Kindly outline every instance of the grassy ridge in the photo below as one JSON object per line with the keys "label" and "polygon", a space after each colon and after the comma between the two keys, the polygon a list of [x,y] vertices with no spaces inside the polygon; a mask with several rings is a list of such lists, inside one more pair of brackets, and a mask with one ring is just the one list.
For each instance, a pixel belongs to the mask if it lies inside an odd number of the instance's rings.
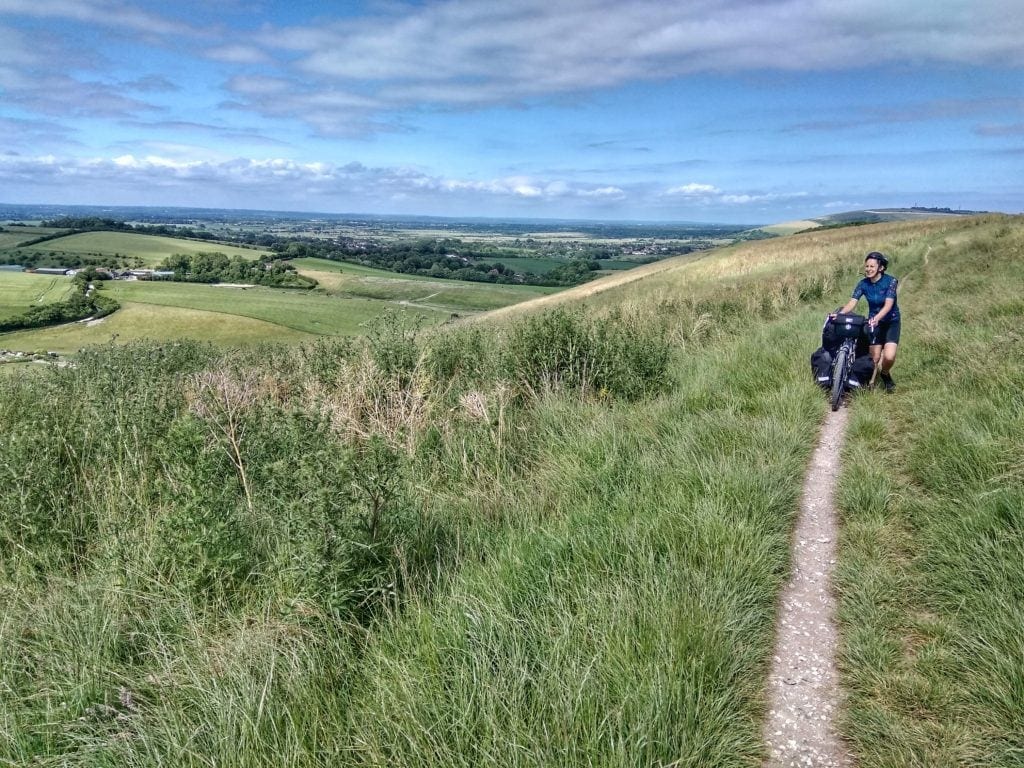
{"label": "grassy ridge", "polygon": [[1018,766],[1024,763],[1024,536],[1024,483],[1019,446],[1024,445],[1024,358],[1020,322],[1024,314],[1019,288],[1024,282],[1024,232],[1016,219],[967,228],[930,249],[901,289],[901,306],[906,306],[905,350],[895,372],[899,388],[895,397],[858,403],[852,422],[841,489],[845,531],[840,554],[841,618],[844,630],[843,671],[851,696],[846,731],[867,766],[955,765]]}

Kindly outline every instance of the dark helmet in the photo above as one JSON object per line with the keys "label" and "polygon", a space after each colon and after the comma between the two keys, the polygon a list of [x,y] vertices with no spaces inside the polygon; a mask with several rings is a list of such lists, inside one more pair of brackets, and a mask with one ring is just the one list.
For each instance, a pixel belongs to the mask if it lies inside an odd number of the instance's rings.
{"label": "dark helmet", "polygon": [[876,260],[884,273],[888,266],[888,259],[882,252],[872,251],[865,257],[865,261],[872,259]]}

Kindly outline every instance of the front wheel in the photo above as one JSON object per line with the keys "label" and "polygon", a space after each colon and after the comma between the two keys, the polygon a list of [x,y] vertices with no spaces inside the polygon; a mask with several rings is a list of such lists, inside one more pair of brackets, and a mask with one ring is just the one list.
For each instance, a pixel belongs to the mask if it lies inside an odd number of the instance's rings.
{"label": "front wheel", "polygon": [[844,346],[839,349],[833,366],[831,396],[831,408],[833,412],[838,410],[846,384],[847,360],[848,351]]}

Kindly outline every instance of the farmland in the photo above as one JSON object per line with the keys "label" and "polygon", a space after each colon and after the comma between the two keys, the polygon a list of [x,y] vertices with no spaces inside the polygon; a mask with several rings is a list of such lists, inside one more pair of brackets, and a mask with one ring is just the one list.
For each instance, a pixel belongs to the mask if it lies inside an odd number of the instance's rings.
{"label": "farmland", "polygon": [[136,258],[140,266],[155,267],[173,254],[191,254],[214,251],[250,259],[266,256],[267,252],[222,243],[187,240],[178,238],[121,232],[86,232],[71,235],[16,249],[14,255],[17,260],[18,254],[37,253],[53,254],[57,258],[64,255],[85,255],[115,258]]}
{"label": "farmland", "polygon": [[[285,291],[251,286],[221,287],[173,282],[107,281],[96,285],[100,295],[120,303],[121,309],[97,322],[10,332],[2,337],[5,348],[28,350],[43,348],[67,352],[112,340],[122,343],[137,339],[194,338],[228,345],[270,341],[290,342],[311,336],[343,336],[363,334],[369,321],[389,310],[399,311],[417,325],[436,325],[451,318],[484,312],[558,292],[556,286],[522,285],[568,264],[573,253],[592,248],[637,248],[636,241],[620,236],[643,233],[638,229],[610,232],[569,229],[486,225],[458,226],[453,230],[483,253],[507,254],[505,280],[496,282],[474,270],[472,281],[453,280],[451,271],[443,268],[444,278],[410,270],[392,271],[348,260],[301,257],[302,252],[314,250],[309,238],[322,243],[346,240],[357,254],[362,243],[372,243],[376,253],[402,242],[419,244],[453,233],[452,221],[435,228],[423,221],[407,227],[395,222],[299,223],[287,226],[260,219],[241,226],[218,221],[215,216],[207,222],[186,221],[187,231],[198,232],[198,240],[173,237],[173,226],[140,223],[136,228],[156,229],[159,233],[132,231],[133,226],[116,223],[104,230],[101,218],[55,219],[46,226],[7,223],[0,233],[0,263],[36,266],[160,268],[172,256],[216,252],[249,260],[281,257],[317,284],[313,291]],[[70,292],[64,278],[6,271],[0,274],[0,316],[15,317],[37,303],[62,301]],[[625,259],[602,259],[602,270],[626,270],[637,264]],[[512,270],[525,272],[527,280],[512,279]],[[473,261],[454,258],[453,270]],[[210,240],[211,235],[235,242]]]}
{"label": "farmland", "polygon": [[[320,288],[314,291],[284,290],[252,286],[226,286],[160,281],[104,281],[99,291],[120,303],[123,308],[99,322],[21,331],[0,335],[0,347],[32,351],[41,348],[69,353],[83,347],[115,339],[120,343],[138,339],[168,339],[191,338],[229,345],[268,342],[290,343],[303,338],[362,334],[366,323],[390,310],[400,312],[410,323],[439,324],[454,315],[473,314],[552,293],[556,289],[524,286],[503,286],[435,280],[399,275],[356,265],[311,259],[294,262],[299,271],[320,281]],[[0,312],[14,316],[31,302],[59,300],[70,288],[70,278],[0,271]]]}
{"label": "farmland", "polygon": [[[99,284],[100,293],[120,303],[123,309],[99,322],[13,332],[0,336],[4,348],[27,350],[46,349],[67,352],[115,339],[121,344],[136,339],[194,338],[227,345],[272,342],[288,343],[315,336],[359,335],[367,322],[389,310],[401,312],[412,324],[437,324],[455,315],[478,313],[553,292],[553,288],[471,283],[400,274],[354,264],[318,259],[296,259],[293,263],[299,271],[320,283],[315,291],[281,290],[251,286],[215,286],[177,282],[107,281]],[[61,234],[53,228],[13,227],[1,233],[0,254],[6,263],[19,264],[30,254],[45,254],[45,263],[75,264],[80,257],[93,264],[116,263],[157,268],[172,254],[191,254],[214,251],[250,259],[268,257],[269,251],[229,244],[119,231],[81,232],[51,239],[32,246],[15,247],[33,236]],[[61,301],[71,291],[69,278],[4,271],[0,273],[0,316],[14,317],[36,303]]]}
{"label": "farmland", "polygon": [[65,278],[0,270],[0,318],[11,317],[21,313],[29,306],[61,301],[71,293],[71,282]]}
{"label": "farmland", "polygon": [[322,288],[330,294],[398,302],[404,305],[428,306],[438,310],[458,314],[490,310],[555,292],[556,288],[535,286],[497,285],[445,280],[437,280],[415,275],[403,275],[353,264],[335,262],[322,259],[297,259],[292,262],[300,273],[316,279]]}

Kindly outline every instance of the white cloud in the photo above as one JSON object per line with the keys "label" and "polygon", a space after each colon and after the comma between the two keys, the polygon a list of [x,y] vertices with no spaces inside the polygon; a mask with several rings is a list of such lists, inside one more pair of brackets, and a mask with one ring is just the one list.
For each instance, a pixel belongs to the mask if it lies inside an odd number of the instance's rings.
{"label": "white cloud", "polygon": [[713,185],[693,182],[687,184],[673,187],[666,190],[662,193],[662,198],[678,199],[691,203],[702,205],[739,206],[764,203],[797,198],[807,197],[807,193],[802,191],[782,193],[748,192],[727,192]]}
{"label": "white cloud", "polygon": [[[229,39],[223,31],[189,21],[188,7],[164,6],[157,12],[127,0],[1,0],[4,18],[54,21],[52,31],[26,37],[0,24],[0,82],[6,101],[30,112],[78,117],[134,114],[148,106],[100,83],[80,83],[65,73],[100,67],[103,33],[126,34],[180,53],[204,56],[240,75],[227,80],[231,106],[274,118],[303,120],[321,135],[342,136],[394,130],[393,113],[412,107],[472,108],[498,104],[521,104],[554,95],[571,96],[630,83],[683,77],[699,73],[800,72],[883,66],[895,63],[1024,67],[1024,17],[1016,0],[913,0],[885,4],[874,0],[697,0],[687,3],[658,0],[509,0],[500,4],[485,0],[368,3],[363,14],[333,17],[322,9],[315,24],[232,31]],[[89,26],[93,34],[55,44],[63,20]]]}
{"label": "white cloud", "polygon": [[665,190],[665,194],[669,196],[679,196],[689,198],[708,198],[720,194],[721,190],[714,186],[709,184],[693,183],[674,187]]}
{"label": "white cloud", "polygon": [[248,158],[214,159],[150,154],[143,156],[128,153],[118,156],[80,159],[45,156],[0,156],[0,182],[35,177],[37,182],[58,186],[71,178],[79,182],[88,179],[124,188],[143,188],[150,184],[186,186],[201,183],[232,189],[244,189],[255,195],[267,192],[293,198],[305,193],[324,195],[333,193],[377,199],[391,199],[421,195],[478,197],[545,202],[568,198],[605,200],[626,198],[623,190],[613,186],[596,187],[579,185],[563,180],[547,180],[518,176],[481,180],[447,178],[404,167],[369,167],[359,163],[340,165],[323,162],[303,162],[281,158]]}
{"label": "white cloud", "polygon": [[286,51],[297,75],[328,83],[364,83],[392,107],[410,103],[475,104],[509,102],[544,94],[564,93],[695,73],[770,70],[804,71],[880,65],[893,62],[943,62],[1018,66],[1024,63],[1024,15],[1013,11],[1011,0],[949,0],[937,8],[932,0],[883,4],[870,0],[827,3],[816,0],[764,0],[741,2],[666,3],[661,0],[576,0],[564,3],[530,0],[497,4],[483,1],[452,0],[422,5],[392,4],[393,12],[310,27],[262,30],[254,42],[268,50]]}

